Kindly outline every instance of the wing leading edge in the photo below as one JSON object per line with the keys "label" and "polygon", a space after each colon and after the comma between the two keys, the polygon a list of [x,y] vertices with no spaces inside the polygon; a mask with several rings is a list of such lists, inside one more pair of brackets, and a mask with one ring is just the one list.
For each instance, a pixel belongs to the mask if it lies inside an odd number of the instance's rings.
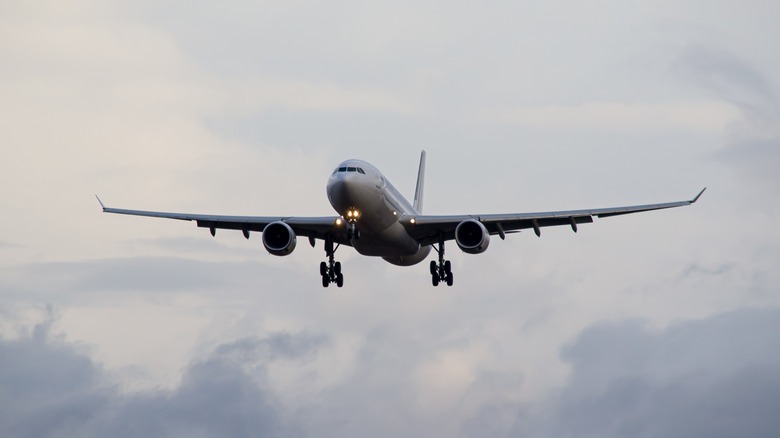
{"label": "wing leading edge", "polygon": [[97,199],[105,213],[109,213],[138,216],[173,219],[187,221],[195,221],[198,227],[208,228],[213,236],[217,229],[241,230],[247,238],[250,232],[262,232],[268,224],[278,221],[284,222],[292,228],[297,236],[324,239],[329,235],[333,238],[335,243],[350,244],[346,238],[340,239],[343,228],[336,223],[340,216],[308,217],[262,216],[243,216],[211,215],[167,212],[122,209],[106,207],[99,198]]}
{"label": "wing leading edge", "polygon": [[473,219],[480,221],[492,235],[498,234],[503,240],[506,234],[517,232],[523,229],[532,229],[540,237],[542,227],[568,225],[576,232],[578,224],[593,222],[593,216],[601,218],[685,206],[695,203],[707,188],[705,187],[692,200],[653,204],[608,208],[564,211],[532,213],[500,214],[468,215],[418,215],[405,224],[410,235],[423,245],[437,243],[442,237],[445,241],[454,239],[455,229],[462,221]]}

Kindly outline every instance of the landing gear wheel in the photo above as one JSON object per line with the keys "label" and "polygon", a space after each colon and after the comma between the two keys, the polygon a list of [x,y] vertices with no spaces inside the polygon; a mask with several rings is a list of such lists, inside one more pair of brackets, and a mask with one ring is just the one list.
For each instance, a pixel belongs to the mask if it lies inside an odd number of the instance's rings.
{"label": "landing gear wheel", "polygon": [[335,261],[334,256],[335,250],[339,248],[337,245],[334,249],[334,243],[330,235],[325,237],[325,250],[327,258],[327,262],[320,262],[320,271],[322,279],[322,283],[323,287],[328,287],[332,283],[336,283],[339,288],[343,286],[344,277],[342,271],[341,263]]}
{"label": "landing gear wheel", "polygon": [[443,282],[449,286],[453,286],[452,262],[444,259],[445,252],[444,237],[440,233],[438,245],[432,245],[433,249],[438,253],[438,261],[430,261],[430,270],[432,278],[432,282],[433,286],[437,286]]}

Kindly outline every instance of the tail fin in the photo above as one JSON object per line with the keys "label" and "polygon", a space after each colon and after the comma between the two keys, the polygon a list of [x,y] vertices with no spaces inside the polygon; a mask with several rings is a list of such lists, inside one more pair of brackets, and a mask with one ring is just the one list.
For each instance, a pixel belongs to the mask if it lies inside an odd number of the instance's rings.
{"label": "tail fin", "polygon": [[422,212],[423,204],[423,193],[425,174],[425,169],[426,151],[422,150],[421,154],[416,187],[413,206],[417,210],[418,214]]}

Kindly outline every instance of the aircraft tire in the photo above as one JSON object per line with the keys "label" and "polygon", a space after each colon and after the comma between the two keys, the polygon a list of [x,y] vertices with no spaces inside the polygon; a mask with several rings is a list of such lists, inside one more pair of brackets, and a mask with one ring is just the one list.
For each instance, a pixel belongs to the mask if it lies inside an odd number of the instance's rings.
{"label": "aircraft tire", "polygon": [[335,262],[334,269],[334,271],[337,276],[341,275],[342,272],[341,267],[341,262]]}
{"label": "aircraft tire", "polygon": [[451,264],[450,260],[446,260],[444,263],[444,272],[448,274],[452,272],[451,269]]}
{"label": "aircraft tire", "polygon": [[432,285],[435,287],[439,285],[439,279],[438,274],[433,274],[432,277]]}
{"label": "aircraft tire", "polygon": [[342,274],[338,274],[336,278],[336,283],[337,287],[341,288],[343,285],[344,280],[344,276]]}
{"label": "aircraft tire", "polygon": [[323,287],[327,288],[329,285],[330,284],[330,280],[328,276],[326,275],[322,275],[322,283]]}
{"label": "aircraft tire", "polygon": [[437,264],[435,261],[431,261],[430,264],[430,271],[431,275],[437,275]]}
{"label": "aircraft tire", "polygon": [[448,272],[446,278],[446,282],[448,286],[452,286],[454,282],[454,278],[452,272]]}
{"label": "aircraft tire", "polygon": [[327,275],[327,271],[328,267],[326,262],[321,262],[320,265],[320,273],[323,277]]}

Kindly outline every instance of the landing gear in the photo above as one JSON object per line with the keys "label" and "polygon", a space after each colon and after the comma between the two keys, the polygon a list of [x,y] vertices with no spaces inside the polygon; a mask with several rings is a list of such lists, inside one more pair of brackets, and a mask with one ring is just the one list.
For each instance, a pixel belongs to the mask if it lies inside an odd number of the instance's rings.
{"label": "landing gear", "polygon": [[329,236],[325,241],[325,250],[329,261],[320,263],[320,272],[322,279],[322,283],[323,287],[328,287],[332,283],[336,283],[337,287],[342,287],[343,285],[344,279],[341,268],[341,263],[335,261],[334,256],[335,251],[338,247],[337,245],[334,250],[333,240]]}
{"label": "landing gear", "polygon": [[433,247],[438,253],[438,264],[435,260],[430,262],[430,271],[432,278],[432,286],[437,286],[442,282],[446,283],[449,287],[453,285],[454,280],[451,268],[451,262],[448,260],[444,260],[445,247],[444,246],[444,240],[441,236],[438,244],[438,248]]}
{"label": "landing gear", "polygon": [[350,240],[358,240],[360,237],[360,232],[356,227],[356,223],[352,222],[347,230],[347,238]]}

